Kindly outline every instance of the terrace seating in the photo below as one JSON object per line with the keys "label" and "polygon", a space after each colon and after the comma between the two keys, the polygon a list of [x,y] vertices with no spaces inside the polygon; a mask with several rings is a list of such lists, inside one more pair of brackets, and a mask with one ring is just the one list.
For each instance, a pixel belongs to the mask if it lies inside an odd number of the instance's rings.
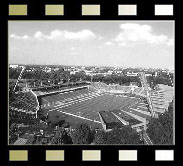
{"label": "terrace seating", "polygon": [[23,112],[22,110],[18,110],[12,109],[10,106],[9,111],[9,116],[11,119],[12,120],[18,120],[19,122],[21,121],[25,123],[29,123],[31,124],[37,121],[36,114],[34,114],[27,112]]}
{"label": "terrace seating", "polygon": [[107,90],[108,89],[108,85],[104,83],[100,82],[94,82],[93,84],[92,82],[92,87],[96,88],[94,89],[103,90]]}
{"label": "terrace seating", "polygon": [[33,92],[20,92],[22,93],[18,93],[16,97],[16,100],[13,102],[9,104],[9,105],[18,109],[22,109],[26,111],[30,111],[35,112],[37,111],[38,104],[36,98],[32,93]]}
{"label": "terrace seating", "polygon": [[146,92],[144,88],[142,87],[138,88],[136,88],[133,92],[134,94],[142,96],[146,96]]}

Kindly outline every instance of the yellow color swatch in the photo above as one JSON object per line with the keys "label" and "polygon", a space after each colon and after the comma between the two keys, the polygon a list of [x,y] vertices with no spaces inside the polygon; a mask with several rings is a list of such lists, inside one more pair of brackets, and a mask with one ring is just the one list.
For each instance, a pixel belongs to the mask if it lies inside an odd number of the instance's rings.
{"label": "yellow color swatch", "polygon": [[100,5],[82,5],[82,15],[100,15]]}
{"label": "yellow color swatch", "polygon": [[28,151],[26,150],[10,150],[9,153],[9,161],[28,161]]}
{"label": "yellow color swatch", "polygon": [[9,5],[9,15],[13,16],[14,15],[27,15],[27,5]]}
{"label": "yellow color swatch", "polygon": [[64,15],[64,5],[45,5],[45,15]]}
{"label": "yellow color swatch", "polygon": [[82,153],[82,160],[85,161],[100,161],[101,159],[101,151],[99,150],[83,150]]}
{"label": "yellow color swatch", "polygon": [[64,161],[64,150],[46,150],[46,161]]}

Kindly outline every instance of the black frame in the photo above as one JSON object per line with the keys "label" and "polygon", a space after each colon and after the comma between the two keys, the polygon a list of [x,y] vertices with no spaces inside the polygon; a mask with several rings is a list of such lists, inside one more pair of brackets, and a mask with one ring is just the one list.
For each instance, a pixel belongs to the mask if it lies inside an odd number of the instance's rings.
{"label": "black frame", "polygon": [[[181,141],[183,140],[182,131],[181,109],[175,111],[175,134],[175,145],[155,145],[151,146],[143,145],[138,146],[136,145],[108,145],[98,146],[94,145],[80,146],[73,145],[53,146],[39,146],[35,145],[27,146],[14,146],[8,145],[7,133],[8,123],[7,119],[8,113],[7,107],[8,103],[7,97],[8,97],[8,34],[8,20],[81,20],[144,20],[166,20],[175,21],[175,37],[177,43],[177,11],[175,10],[177,6],[175,0],[112,0],[110,1],[104,0],[38,0],[10,0],[1,5],[2,9],[0,29],[1,29],[0,33],[0,50],[1,54],[0,59],[1,86],[0,97],[1,95],[0,106],[0,115],[1,131],[0,142],[3,146],[0,150],[0,162],[5,162],[5,165],[27,165],[31,166],[35,164],[38,165],[62,165],[69,166],[73,164],[82,165],[94,165],[92,164],[101,165],[108,164],[117,165],[122,164],[127,165],[131,164],[141,166],[150,164],[163,166],[174,165],[178,165],[178,161],[183,161],[181,158],[181,154],[183,154],[183,150],[181,148]],[[8,4],[28,4],[28,16],[8,16]],[[64,4],[64,16],[44,16],[44,4]],[[81,16],[81,4],[101,4],[101,16]],[[154,4],[174,4],[174,16],[154,16]],[[45,150],[52,150],[65,150],[65,162],[45,162]],[[27,162],[9,162],[9,150],[19,150],[24,149],[29,151],[28,160]],[[101,161],[95,162],[82,162],[82,150],[87,149],[101,150]],[[118,161],[118,150],[138,150],[138,161],[130,162],[131,161],[126,162]],[[137,4],[137,16],[118,16],[118,4]],[[166,162],[168,161],[160,161],[162,162],[155,161],[155,150],[174,150],[174,161]],[[177,54],[177,46],[176,44],[175,55]]]}

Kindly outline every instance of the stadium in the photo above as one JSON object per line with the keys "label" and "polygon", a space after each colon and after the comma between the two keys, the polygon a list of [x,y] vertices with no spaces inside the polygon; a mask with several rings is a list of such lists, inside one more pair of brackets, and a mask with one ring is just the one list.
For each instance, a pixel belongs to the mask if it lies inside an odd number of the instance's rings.
{"label": "stadium", "polygon": [[116,84],[108,85],[101,82],[96,82],[80,81],[72,83],[67,83],[59,85],[39,87],[35,88],[25,88],[25,90],[20,92],[16,92],[16,100],[9,103],[9,117],[13,120],[28,123],[43,122],[48,125],[58,125],[67,128],[74,128],[79,123],[87,123],[93,130],[99,130],[110,131],[115,128],[121,128],[125,125],[129,125],[138,132],[144,132],[148,123],[151,118],[158,118],[159,115],[164,113],[168,108],[169,104],[173,98],[172,90],[168,90],[161,86],[157,87],[153,91],[149,86],[144,72],[140,72],[139,75],[141,87],[133,85],[127,86],[123,86]]}

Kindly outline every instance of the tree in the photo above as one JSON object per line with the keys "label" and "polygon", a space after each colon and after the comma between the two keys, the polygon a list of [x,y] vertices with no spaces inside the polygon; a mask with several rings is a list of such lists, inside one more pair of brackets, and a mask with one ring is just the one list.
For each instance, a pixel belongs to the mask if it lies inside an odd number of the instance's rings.
{"label": "tree", "polygon": [[36,138],[35,134],[34,136],[28,138],[27,142],[26,143],[26,144],[31,145],[35,144]]}
{"label": "tree", "polygon": [[154,144],[172,144],[173,142],[173,101],[169,106],[168,111],[166,112],[162,115],[160,115],[158,119],[152,119],[148,125],[148,127],[147,132],[149,136]]}
{"label": "tree", "polygon": [[68,136],[67,131],[66,133],[65,129],[59,129],[56,133],[52,140],[51,139],[51,144],[59,144],[57,145],[66,144],[71,144],[72,142],[70,136]]}
{"label": "tree", "polygon": [[107,140],[107,134],[102,130],[101,130],[97,131],[97,133],[95,135],[94,140],[94,144],[106,144]]}
{"label": "tree", "polygon": [[129,126],[125,126],[121,129],[117,128],[111,131],[107,132],[102,131],[98,131],[95,135],[94,142],[96,144],[140,144],[140,137],[136,131]]}
{"label": "tree", "polygon": [[89,126],[88,125],[84,123],[85,124],[78,124],[76,127],[75,131],[71,132],[71,135],[73,144],[91,144],[92,140],[93,140],[93,136],[92,131],[91,131]]}
{"label": "tree", "polygon": [[9,143],[12,144],[18,139],[18,128],[16,124],[15,123],[11,124],[11,125],[9,129]]}

